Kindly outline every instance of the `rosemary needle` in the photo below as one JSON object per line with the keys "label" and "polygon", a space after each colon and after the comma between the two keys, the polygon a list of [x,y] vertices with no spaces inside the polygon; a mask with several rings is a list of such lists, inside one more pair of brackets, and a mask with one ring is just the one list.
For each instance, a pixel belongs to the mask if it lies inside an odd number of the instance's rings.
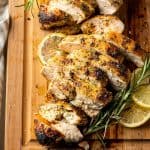
{"label": "rosemary needle", "polygon": [[[16,7],[20,7],[24,6],[25,11],[31,11],[33,17],[34,15],[33,14],[33,10],[34,0],[28,0],[24,3],[26,4],[17,5]],[[39,5],[38,0],[36,0],[36,3],[39,9]]]}

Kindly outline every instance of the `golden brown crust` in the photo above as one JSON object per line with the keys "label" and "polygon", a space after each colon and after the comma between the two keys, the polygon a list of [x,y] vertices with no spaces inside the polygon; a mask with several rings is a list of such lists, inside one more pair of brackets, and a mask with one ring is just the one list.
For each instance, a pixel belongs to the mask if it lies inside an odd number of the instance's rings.
{"label": "golden brown crust", "polygon": [[94,50],[100,53],[101,54],[109,55],[109,56],[113,57],[121,63],[123,62],[124,58],[124,57],[120,52],[119,48],[112,44],[110,44],[107,42],[100,40],[95,37],[91,35],[91,36],[85,34],[83,34],[78,35],[73,35],[65,37],[58,45],[60,49],[62,49],[67,52],[70,52],[76,49],[83,49],[84,46],[84,49],[93,50]]}
{"label": "golden brown crust", "polygon": [[81,29],[80,30],[80,25],[67,25],[59,27],[52,27],[48,25],[47,26],[45,25],[41,27],[43,28],[41,29],[49,30],[50,33],[62,33],[66,35],[72,35],[80,33]]}
{"label": "golden brown crust", "polygon": [[111,33],[107,33],[104,37],[104,41],[105,40],[115,45],[120,48],[120,51],[126,55],[128,59],[129,59],[135,63],[136,65],[140,67],[143,66],[144,60],[146,54],[144,50],[141,48],[139,46],[135,41],[129,38],[128,37],[118,33],[113,32],[109,32]]}
{"label": "golden brown crust", "polygon": [[88,21],[83,22],[81,26],[81,29],[84,34],[100,34],[102,35],[108,32],[112,31],[116,32],[121,33],[124,31],[124,25],[122,21],[116,16],[108,15],[99,15],[97,16],[96,16],[87,20]]}
{"label": "golden brown crust", "polygon": [[39,22],[42,24],[42,28],[45,29],[51,29],[49,28],[54,27],[66,25],[70,25],[74,23],[74,21],[73,21],[71,16],[62,11],[58,9],[52,10],[54,11],[49,11],[48,6],[46,5],[40,5],[39,18]]}
{"label": "golden brown crust", "polygon": [[35,134],[37,138],[37,140],[38,140],[40,144],[45,145],[49,145],[55,143],[56,143],[62,140],[63,136],[57,131],[53,129],[51,129],[45,122],[44,123],[42,118],[42,121],[39,119],[40,120],[36,119],[34,121],[34,126]]}
{"label": "golden brown crust", "polygon": [[[75,1],[77,0],[66,1],[62,2],[64,1],[54,0],[56,1],[50,1],[50,3],[48,4],[44,4],[40,5],[39,17],[39,21],[42,25],[42,28],[45,29],[50,29],[51,27],[55,27],[67,25],[71,25],[78,24],[86,19],[94,13],[94,7],[93,9],[94,3],[87,2],[83,0]],[[78,13],[82,13],[79,16],[79,17],[82,16],[80,19],[76,17]],[[70,9],[70,11],[80,11],[78,12],[71,13],[67,10]],[[68,7],[68,9],[65,9],[65,7]],[[74,7],[74,10],[71,9]],[[60,2],[60,6],[59,4]],[[54,5],[54,9],[53,7]]]}
{"label": "golden brown crust", "polygon": [[[80,126],[84,126],[87,125],[88,122],[88,118],[87,115],[83,111],[68,103],[60,100],[59,100],[55,102],[49,102],[45,104],[40,106],[39,113],[37,116],[43,122],[46,123],[47,125],[51,125],[51,123],[56,123],[63,120],[63,121],[66,120],[66,122]],[[69,120],[67,120],[68,119],[68,116],[71,119],[71,117],[75,117],[75,118],[72,118],[72,120],[70,120],[71,122],[69,122]],[[47,115],[49,114],[49,117],[51,116],[51,121],[49,119]],[[72,120],[75,120],[76,117],[76,121],[73,122]]]}

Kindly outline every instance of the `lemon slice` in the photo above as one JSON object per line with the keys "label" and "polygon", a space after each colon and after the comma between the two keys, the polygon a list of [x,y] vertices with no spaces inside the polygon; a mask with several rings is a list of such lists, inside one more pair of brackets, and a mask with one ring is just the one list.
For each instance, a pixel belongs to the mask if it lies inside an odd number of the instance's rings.
{"label": "lemon slice", "polygon": [[135,103],[140,106],[144,108],[148,108],[150,111],[150,85],[142,85],[144,86],[140,86],[136,91],[136,93],[135,91],[132,97]]}
{"label": "lemon slice", "polygon": [[120,122],[123,126],[131,128],[139,127],[140,126],[147,122],[150,118],[150,110],[146,109],[143,108],[137,105],[133,102],[132,104],[121,113],[121,118]]}
{"label": "lemon slice", "polygon": [[38,55],[42,64],[45,65],[47,65],[48,61],[48,60],[50,57],[55,55],[56,54],[61,53],[61,50],[58,49],[58,45],[65,36],[64,34],[58,33],[53,33],[48,35],[42,40],[42,41],[39,46],[38,49]]}
{"label": "lemon slice", "polygon": [[[141,70],[141,68],[139,68],[135,70],[133,74],[132,72],[131,81],[131,83],[135,81],[133,80],[135,80],[139,79]],[[140,84],[141,85],[146,84],[150,84],[150,78],[145,78],[147,79],[142,80]]]}

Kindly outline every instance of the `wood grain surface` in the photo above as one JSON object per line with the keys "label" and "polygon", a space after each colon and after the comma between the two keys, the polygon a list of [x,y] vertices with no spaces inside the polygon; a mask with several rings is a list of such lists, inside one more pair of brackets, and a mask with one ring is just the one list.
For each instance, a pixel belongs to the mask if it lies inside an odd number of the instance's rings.
{"label": "wood grain surface", "polygon": [[24,46],[24,8],[19,8],[18,10],[15,6],[15,5],[24,3],[24,1],[22,0],[10,0],[9,3],[9,9],[11,16],[11,29],[9,35],[8,41],[7,62],[7,66],[6,93],[6,109],[5,114],[6,112],[5,125],[5,149],[8,150],[17,150],[21,149],[22,141],[21,142],[22,136],[22,104],[23,84],[23,66]]}
{"label": "wood grain surface", "polygon": [[[5,132],[5,150],[18,150],[22,149],[29,150],[42,150],[47,148],[43,147],[37,143],[34,133],[33,126],[33,122],[38,106],[46,100],[45,96],[47,89],[47,82],[41,74],[40,75],[41,64],[38,58],[37,53],[38,44],[39,44],[41,40],[48,32],[40,29],[40,25],[37,18],[38,10],[37,6],[35,4],[33,11],[35,17],[32,17],[31,13],[24,14],[23,7],[17,8],[14,6],[25,2],[22,0],[9,0],[10,13],[12,22],[8,42],[7,66],[6,99],[6,109]],[[125,4],[120,10],[121,13],[119,15],[126,24],[126,30],[125,34],[134,39],[146,50],[149,51],[150,49],[150,0],[124,0]],[[150,122],[145,125],[139,128],[133,129],[129,129],[122,127],[118,125],[110,128],[107,133],[107,139],[110,140],[110,144],[108,145],[108,149],[113,150],[126,150],[130,149],[141,150],[148,150],[150,146]],[[101,145],[93,135],[92,137],[88,139],[92,150],[98,150],[103,149]],[[66,149],[61,147],[57,149]],[[67,148],[70,150],[76,148]],[[49,148],[51,149],[55,149],[57,148]]]}

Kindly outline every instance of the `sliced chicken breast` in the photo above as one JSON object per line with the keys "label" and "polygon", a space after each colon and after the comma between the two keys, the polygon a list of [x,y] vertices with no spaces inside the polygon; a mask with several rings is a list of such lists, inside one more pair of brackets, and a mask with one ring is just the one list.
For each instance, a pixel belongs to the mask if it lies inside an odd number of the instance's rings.
{"label": "sliced chicken breast", "polygon": [[74,143],[81,141],[83,138],[83,136],[79,129],[78,129],[76,125],[69,124],[61,121],[62,122],[56,123],[58,124],[53,124],[51,125],[54,130],[58,131],[63,137],[63,139],[67,142],[76,142]]}
{"label": "sliced chicken breast", "polygon": [[34,127],[36,136],[39,142],[44,145],[49,145],[53,143],[56,143],[63,140],[66,142],[74,143],[78,142],[83,139],[83,136],[79,129],[78,129],[76,125],[69,124],[65,122],[61,121],[56,123],[52,123],[50,124],[46,121],[43,119],[37,120],[37,118],[34,122]]}
{"label": "sliced chicken breast", "polygon": [[[127,87],[129,80],[130,76],[130,72],[125,66],[120,64],[118,60],[115,59],[111,56],[109,56],[113,54],[106,52],[109,51],[109,46],[111,47],[110,45],[104,42],[97,42],[98,44],[98,46],[92,46],[91,47],[92,43],[87,37],[88,40],[86,40],[87,35],[80,35],[83,37],[85,36],[85,38],[80,38],[76,38],[81,36],[70,36],[64,39],[59,46],[63,49],[66,50],[71,51],[69,55],[70,57],[71,55],[73,60],[78,59],[76,60],[77,64],[73,66],[81,66],[79,65],[87,62],[89,63],[88,65],[92,67],[96,67],[104,71],[107,75],[113,86],[116,90],[119,90],[123,88]],[[77,48],[83,47],[84,45],[85,49],[79,49]],[[90,48],[86,49],[86,46]]]}
{"label": "sliced chicken breast", "polygon": [[50,93],[50,97],[52,93],[56,98],[64,100],[71,100],[75,98],[76,94],[76,92],[75,87],[73,82],[67,79],[59,78],[56,80],[52,80],[49,84],[47,94],[48,92],[48,97]]}
{"label": "sliced chicken breast", "polygon": [[73,62],[77,62],[73,64],[75,65],[73,66],[77,68],[79,66],[80,69],[80,64],[83,64],[87,62],[91,69],[95,67],[100,69],[104,71],[107,75],[109,79],[112,84],[113,87],[117,90],[119,90],[123,88],[127,87],[130,77],[130,71],[123,65],[122,65],[116,60],[108,55],[105,55],[101,54],[94,50],[80,49],[79,49],[72,51],[70,54],[72,58]]}
{"label": "sliced chicken breast", "polygon": [[49,28],[49,25],[47,28],[46,26],[42,29],[46,29],[49,30],[50,33],[62,33],[66,35],[73,35],[77,34],[81,32],[80,25],[72,25],[74,26],[70,25],[64,25],[66,26],[57,27],[53,27]]}
{"label": "sliced chicken breast", "polygon": [[58,9],[70,15],[77,24],[81,23],[83,21],[93,14],[94,10],[94,8],[87,2],[83,0],[77,0],[79,1],[73,0],[51,0],[49,4],[49,6],[50,10],[57,9]]}
{"label": "sliced chicken breast", "polygon": [[127,69],[124,65],[119,63],[110,57],[109,56],[101,55],[100,56],[98,61],[93,61],[90,63],[94,66],[98,67],[105,72],[106,72],[107,75],[111,83],[114,88],[114,89],[119,90],[126,88],[129,82],[130,76],[131,75],[129,69]]}
{"label": "sliced chicken breast", "polygon": [[100,11],[101,14],[111,14],[111,15],[117,12],[120,7],[123,3],[123,0],[96,0],[98,4]]}
{"label": "sliced chicken breast", "polygon": [[76,82],[76,92],[77,94],[74,100],[71,101],[71,103],[77,107],[78,107],[85,111],[85,112],[88,116],[93,117],[97,115],[100,110],[101,109],[105,106],[111,101],[112,97],[112,93],[107,91],[106,89],[102,87],[96,82],[94,82],[86,80],[81,80],[81,79],[77,81]]}
{"label": "sliced chicken breast", "polygon": [[55,102],[50,102],[40,106],[39,111],[39,115],[43,118],[50,122],[51,123],[55,123],[62,120],[70,124],[78,125],[83,126],[84,126],[88,123],[88,119],[85,113],[81,110],[71,105],[70,104],[63,101],[57,101]]}
{"label": "sliced chicken breast", "polygon": [[107,42],[103,41],[100,39],[99,39],[92,35],[81,34],[79,35],[67,36],[61,41],[60,42],[58,45],[59,48],[69,53],[70,52],[76,49],[83,49],[84,46],[84,49],[92,50],[96,50],[98,52],[96,53],[108,55],[112,57],[113,57],[121,63],[124,59],[123,55],[120,52],[119,48],[114,45]]}
{"label": "sliced chicken breast", "polygon": [[57,8],[56,8],[52,10],[51,11],[48,5],[40,5],[39,14],[39,22],[42,24],[42,28],[45,29],[50,29],[52,27],[57,27],[67,25],[71,25],[75,23],[75,22],[72,17],[73,16],[71,16],[65,12]]}
{"label": "sliced chicken breast", "polygon": [[62,73],[61,69],[62,71],[62,67],[57,65],[53,63],[54,64],[52,64],[48,66],[43,66],[41,72],[42,75],[49,81],[55,80],[59,78],[63,77]]}
{"label": "sliced chicken breast", "polygon": [[98,15],[100,16],[96,16],[86,21],[81,25],[81,29],[83,33],[88,34],[104,34],[108,32],[113,32],[122,33],[124,31],[124,27],[125,28],[123,23],[119,18],[115,16],[105,15],[100,15],[102,16]]}
{"label": "sliced chicken breast", "polygon": [[95,35],[96,37],[104,40],[115,45],[116,46],[117,46],[124,55],[128,57],[127,58],[133,62],[139,67],[143,66],[144,62],[145,55],[145,51],[138,46],[135,41],[129,38],[128,37],[118,33],[114,32],[109,32],[111,33],[108,33],[103,36],[99,35]]}
{"label": "sliced chicken breast", "polygon": [[51,145],[51,144],[59,142],[59,141],[63,140],[63,138],[61,134],[57,131],[53,129],[49,126],[48,122],[42,120],[42,121],[38,119],[35,119],[34,122],[34,126],[35,134],[37,138],[37,140],[38,140],[40,144],[45,145]]}

